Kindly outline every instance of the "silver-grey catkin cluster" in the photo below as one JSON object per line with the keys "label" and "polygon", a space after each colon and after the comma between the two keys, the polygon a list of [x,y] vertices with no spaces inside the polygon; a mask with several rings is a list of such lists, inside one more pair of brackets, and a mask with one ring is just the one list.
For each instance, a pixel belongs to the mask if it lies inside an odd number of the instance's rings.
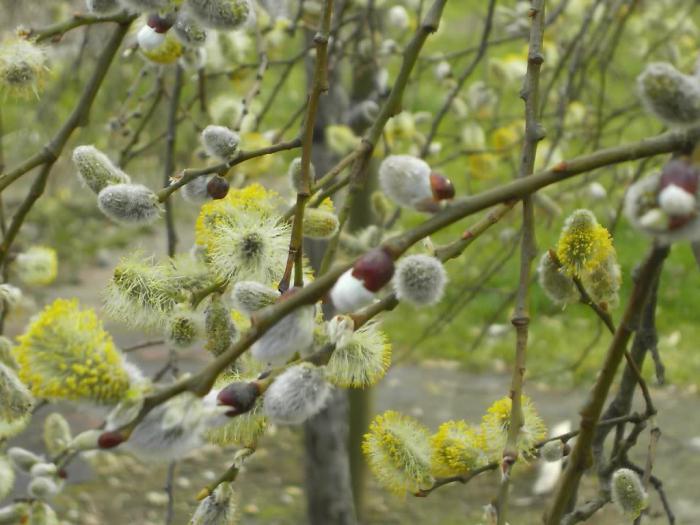
{"label": "silver-grey catkin cluster", "polygon": [[399,300],[406,301],[418,306],[425,306],[435,304],[442,298],[447,280],[447,274],[442,263],[435,257],[423,254],[407,256],[397,262],[393,285]]}
{"label": "silver-grey catkin cluster", "polygon": [[280,365],[285,363],[297,352],[303,357],[307,355],[312,348],[314,329],[315,308],[312,304],[298,308],[288,314],[266,332],[251,346],[251,355],[260,362],[272,365]]}
{"label": "silver-grey catkin cluster", "polygon": [[227,127],[215,125],[209,125],[203,131],[201,135],[201,141],[206,151],[212,156],[223,161],[231,160],[237,154],[240,141],[240,136],[235,132]]}
{"label": "silver-grey catkin cluster", "polygon": [[255,281],[240,281],[234,285],[232,292],[232,297],[235,307],[245,313],[250,314],[272,304],[279,298],[280,294],[275,290]]}
{"label": "silver-grey catkin cluster", "polygon": [[204,348],[216,356],[226,351],[235,340],[237,336],[237,330],[235,325],[232,320],[230,311],[218,294],[213,296],[210,303],[205,311],[205,329],[207,341]]}
{"label": "silver-grey catkin cluster", "polygon": [[668,63],[650,63],[637,79],[639,92],[642,100],[647,109],[658,118],[670,125],[683,126],[692,125],[700,120],[700,79],[694,76],[684,74]]}
{"label": "silver-grey catkin cluster", "polygon": [[169,0],[119,0],[120,3],[125,7],[138,12],[142,12],[156,10],[167,7],[169,3]]}
{"label": "silver-grey catkin cluster", "polygon": [[180,192],[183,198],[188,202],[192,204],[202,204],[210,200],[211,198],[208,192],[208,183],[212,176],[200,176],[187,183],[181,188]]}
{"label": "silver-grey catkin cluster", "polygon": [[172,29],[175,36],[182,44],[191,47],[200,47],[206,45],[207,33],[193,18],[187,11],[181,10],[178,14]]}
{"label": "silver-grey catkin cluster", "polygon": [[281,424],[300,424],[317,413],[324,408],[330,396],[332,388],[325,379],[323,369],[308,363],[304,363],[290,367],[274,381],[265,394],[263,405],[264,413],[271,421]]}
{"label": "silver-grey catkin cluster", "polygon": [[560,268],[553,260],[548,252],[545,252],[540,260],[538,267],[538,280],[540,285],[547,296],[551,301],[558,305],[565,305],[579,301],[580,295],[572,278],[563,273]]}
{"label": "silver-grey catkin cluster", "polygon": [[149,188],[138,184],[117,184],[107,186],[98,193],[98,208],[110,219],[118,223],[126,225],[140,225],[147,224],[158,218],[160,210],[157,197]]}
{"label": "silver-grey catkin cluster", "polygon": [[88,10],[92,13],[100,15],[110,15],[115,13],[121,10],[122,6],[118,0],[86,0],[86,5]]}
{"label": "silver-grey catkin cluster", "polygon": [[78,171],[78,176],[80,180],[96,194],[109,185],[116,184],[126,184],[130,183],[130,177],[114,165],[106,155],[92,145],[83,145],[75,148],[73,152],[72,159]]}
{"label": "silver-grey catkin cluster", "polygon": [[[301,184],[301,174],[302,161],[301,157],[295,157],[290,164],[287,173],[292,187],[297,193],[302,191]],[[315,168],[313,164],[310,164],[309,170],[310,178],[311,182],[315,181],[316,174],[315,173]]]}
{"label": "silver-grey catkin cluster", "polygon": [[390,155],[383,160],[378,170],[380,187],[387,196],[398,205],[406,207],[419,207],[427,200],[432,199],[432,190],[430,180],[431,168],[423,159],[407,155]]}
{"label": "silver-grey catkin cluster", "polygon": [[229,30],[239,28],[248,22],[254,14],[254,10],[250,0],[187,0],[187,5],[192,15],[205,27],[214,29]]}
{"label": "silver-grey catkin cluster", "polygon": [[617,507],[630,519],[636,519],[647,506],[647,494],[637,473],[630,469],[626,468],[621,468],[614,472],[611,483],[611,492],[612,500]]}

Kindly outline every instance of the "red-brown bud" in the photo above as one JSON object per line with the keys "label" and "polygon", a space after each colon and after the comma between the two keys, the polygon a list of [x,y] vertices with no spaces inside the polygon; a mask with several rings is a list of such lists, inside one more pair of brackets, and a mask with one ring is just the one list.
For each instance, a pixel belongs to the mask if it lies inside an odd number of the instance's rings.
{"label": "red-brown bud", "polygon": [[455,195],[455,191],[453,183],[449,179],[438,173],[432,172],[430,175],[430,183],[434,199],[438,201],[452,199]]}
{"label": "red-brown bud", "polygon": [[664,165],[661,176],[659,192],[670,185],[676,185],[692,195],[697,193],[700,175],[700,171],[686,159],[681,158],[671,160]]}
{"label": "red-brown bud", "polygon": [[215,175],[207,184],[207,191],[210,197],[214,199],[222,199],[226,197],[228,193],[229,189],[229,185],[228,181],[219,175]]}
{"label": "red-brown bud", "polygon": [[116,447],[122,443],[126,440],[125,436],[121,433],[117,431],[106,431],[101,434],[98,439],[98,446],[103,449],[110,449]]}
{"label": "red-brown bud", "polygon": [[363,282],[365,288],[372,292],[376,292],[390,281],[394,273],[394,261],[390,254],[382,247],[371,250],[359,258],[354,265],[352,271],[352,276]]}
{"label": "red-brown bud", "polygon": [[254,382],[235,382],[228,385],[218,393],[217,399],[219,404],[231,407],[231,410],[227,411],[226,415],[231,417],[245,413],[252,409],[261,392],[258,383]]}

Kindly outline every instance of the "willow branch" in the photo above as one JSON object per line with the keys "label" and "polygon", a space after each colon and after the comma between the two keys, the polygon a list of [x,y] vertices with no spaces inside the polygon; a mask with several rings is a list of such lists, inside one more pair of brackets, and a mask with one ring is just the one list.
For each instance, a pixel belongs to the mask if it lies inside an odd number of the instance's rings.
{"label": "willow branch", "polygon": [[[505,525],[507,518],[511,471],[518,458],[518,438],[524,422],[522,407],[522,393],[525,373],[529,328],[529,291],[531,279],[532,263],[536,252],[533,202],[530,196],[523,198],[523,232],[521,242],[519,281],[515,299],[515,309],[511,321],[516,333],[515,359],[510,388],[511,410],[506,443],[503,452],[501,464],[502,477],[497,502],[497,525]],[[542,46],[545,23],[545,0],[534,0],[530,11],[531,23],[528,57],[528,65],[521,96],[525,103],[525,138],[522,150],[520,167],[518,177],[522,179],[529,177],[533,172],[538,143],[544,138],[545,134],[539,119],[539,97],[540,71],[543,61]]]}
{"label": "willow branch", "polygon": [[130,23],[135,17],[127,12],[122,12],[113,15],[105,16],[98,16],[76,13],[70,18],[42,29],[30,29],[26,35],[32,38],[38,43],[49,39],[58,40],[66,33],[72,30],[80,27],[98,24],[114,22],[121,24]]}
{"label": "willow branch", "polygon": [[[175,153],[177,133],[177,120],[179,104],[183,86],[184,71],[182,67],[178,64],[175,69],[175,77],[168,110],[166,143],[163,167],[163,175],[164,185],[168,184],[175,168]],[[169,199],[164,202],[165,208],[166,238],[167,240],[167,252],[169,257],[173,257],[176,253],[177,237],[175,226],[173,204]]]}
{"label": "willow branch", "polygon": [[306,204],[311,194],[311,158],[313,146],[314,131],[321,95],[328,91],[328,44],[333,8],[333,0],[324,0],[322,7],[321,20],[318,31],[313,39],[316,47],[315,65],[311,89],[308,99],[302,134],[301,179],[297,194],[296,206],[292,224],[292,229],[287,263],[284,274],[278,288],[283,292],[289,288],[292,268],[294,266],[294,286],[303,287],[303,223]]}

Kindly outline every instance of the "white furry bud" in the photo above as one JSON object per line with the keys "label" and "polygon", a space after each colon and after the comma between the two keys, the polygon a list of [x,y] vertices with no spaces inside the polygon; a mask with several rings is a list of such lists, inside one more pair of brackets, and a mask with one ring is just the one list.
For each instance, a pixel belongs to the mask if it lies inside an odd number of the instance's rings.
{"label": "white furry bud", "polygon": [[252,345],[251,350],[252,356],[260,362],[275,365],[280,365],[286,362],[297,352],[303,356],[307,355],[313,342],[315,309],[313,305],[300,307],[288,314],[263,334],[261,338]]}
{"label": "white furry bud", "polygon": [[603,185],[598,182],[592,182],[588,187],[588,193],[591,198],[595,200],[604,200],[607,196],[607,191]]}
{"label": "white furry bud", "polygon": [[447,280],[447,275],[443,265],[436,257],[420,254],[405,257],[397,262],[396,269],[396,274],[394,278],[394,288],[399,299],[420,306],[425,306],[435,304],[442,298]]}
{"label": "white furry bud", "polygon": [[233,158],[237,153],[240,142],[240,136],[235,132],[224,126],[212,125],[208,125],[203,131],[201,135],[201,141],[206,151],[211,155],[223,161],[227,161]]}
{"label": "white furry bud", "polygon": [[379,180],[382,191],[392,200],[399,205],[409,207],[418,207],[425,201],[433,198],[430,180],[431,167],[424,161],[416,157],[405,155],[392,155],[383,160],[379,168]]}
{"label": "white furry bud", "polygon": [[160,210],[157,197],[149,188],[138,184],[116,184],[105,187],[98,195],[98,208],[110,219],[118,223],[126,225],[140,225],[152,222],[158,218]]}
{"label": "white furry bud", "polygon": [[650,63],[638,77],[637,82],[641,98],[648,110],[658,118],[671,125],[690,125],[700,120],[700,79],[682,73],[669,63]]}
{"label": "white furry bud", "polygon": [[164,43],[166,38],[166,34],[157,32],[148,25],[144,25],[139,31],[137,35],[137,41],[141,49],[145,51],[151,51],[156,49]]}
{"label": "white furry bud", "polygon": [[35,463],[30,470],[30,475],[33,477],[49,477],[57,475],[57,466],[53,463],[42,462],[40,463]]}
{"label": "white furry bud", "polygon": [[323,370],[309,363],[303,363],[289,368],[278,377],[268,389],[265,395],[263,404],[264,412],[271,421],[281,424],[299,424],[321,411],[326,404],[331,394],[331,386],[325,381]]}
{"label": "white furry bud", "polygon": [[696,200],[694,196],[678,186],[674,184],[670,184],[659,193],[658,200],[660,206],[663,211],[670,216],[687,216],[693,213],[696,208]]}
{"label": "white furry bud", "polygon": [[352,275],[352,269],[347,271],[337,280],[330,293],[330,297],[334,307],[340,313],[348,313],[353,312],[373,302],[375,294],[365,288],[363,282]]}
{"label": "white furry bud", "polygon": [[389,27],[402,31],[408,29],[410,23],[410,19],[409,15],[407,11],[404,7],[400,5],[396,5],[389,9],[387,16],[387,20]]}
{"label": "white furry bud", "polygon": [[[288,175],[292,188],[297,192],[301,191],[301,157],[295,157],[290,164],[288,170]],[[315,179],[315,167],[310,163],[309,169],[310,179],[312,183]]]}
{"label": "white furry bud", "polygon": [[437,80],[441,81],[444,80],[452,75],[452,70],[451,66],[448,61],[442,61],[438,62],[434,69],[434,74]]}
{"label": "white furry bud", "polygon": [[83,432],[74,437],[69,446],[70,449],[76,451],[83,451],[97,449],[98,447],[98,440],[103,430],[91,429]]}

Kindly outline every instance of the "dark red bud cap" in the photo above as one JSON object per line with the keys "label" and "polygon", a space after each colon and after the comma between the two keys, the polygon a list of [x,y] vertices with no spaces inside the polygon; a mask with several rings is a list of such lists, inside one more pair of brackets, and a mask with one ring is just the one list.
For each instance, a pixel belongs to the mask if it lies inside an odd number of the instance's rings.
{"label": "dark red bud cap", "polygon": [[228,193],[229,189],[229,185],[228,181],[219,175],[215,175],[215,176],[211,178],[207,185],[207,191],[210,197],[214,199],[222,199],[226,197]]}
{"label": "dark red bud cap", "polygon": [[452,199],[455,195],[455,191],[453,183],[449,179],[438,173],[432,172],[430,175],[430,183],[434,199],[439,201]]}
{"label": "dark red bud cap", "polygon": [[226,412],[226,416],[234,416],[245,413],[252,409],[256,401],[260,394],[260,390],[259,385],[255,382],[235,382],[228,385],[218,393],[217,399],[219,404],[231,407],[232,409]]}
{"label": "dark red bud cap", "polygon": [[352,271],[352,275],[363,282],[365,288],[372,292],[376,292],[390,281],[394,273],[394,261],[390,254],[382,248],[375,248],[360,257],[354,265]]}
{"label": "dark red bud cap", "polygon": [[106,431],[101,434],[98,439],[98,446],[103,449],[110,449],[116,447],[127,440],[120,432],[116,431]]}
{"label": "dark red bud cap", "polygon": [[157,33],[161,34],[165,33],[173,26],[174,22],[174,18],[166,16],[166,17],[161,16],[155,13],[149,15],[147,21],[147,25],[153,29]]}
{"label": "dark red bud cap", "polygon": [[659,192],[671,185],[676,185],[692,195],[697,193],[700,174],[700,170],[686,159],[681,158],[671,160],[664,165],[661,176]]}

